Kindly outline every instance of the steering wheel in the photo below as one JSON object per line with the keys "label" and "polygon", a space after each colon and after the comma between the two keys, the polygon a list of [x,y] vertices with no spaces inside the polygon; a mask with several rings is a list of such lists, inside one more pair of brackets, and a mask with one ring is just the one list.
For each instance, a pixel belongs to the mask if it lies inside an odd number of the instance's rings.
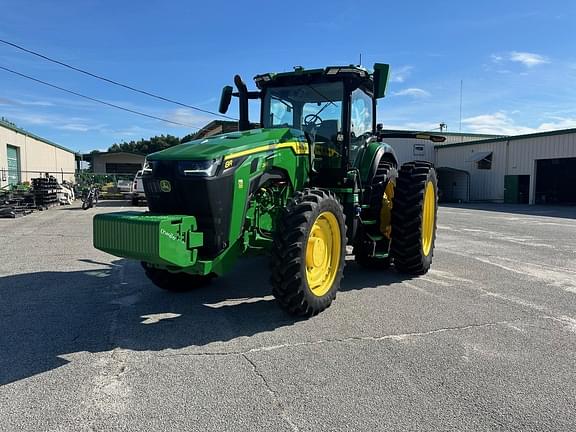
{"label": "steering wheel", "polygon": [[314,114],[309,114],[304,117],[304,125],[307,126],[314,126],[318,128],[322,125],[323,121],[318,115]]}

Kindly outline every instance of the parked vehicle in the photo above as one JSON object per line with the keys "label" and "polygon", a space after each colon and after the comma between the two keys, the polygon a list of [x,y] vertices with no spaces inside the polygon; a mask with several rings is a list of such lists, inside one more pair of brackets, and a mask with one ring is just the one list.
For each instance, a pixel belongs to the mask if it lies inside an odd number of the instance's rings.
{"label": "parked vehicle", "polygon": [[141,201],[146,199],[145,195],[142,178],[143,171],[139,170],[136,174],[133,182],[132,189],[132,205],[138,206]]}
{"label": "parked vehicle", "polygon": [[133,182],[128,179],[129,180],[117,180],[117,184],[116,185],[119,193],[121,193],[127,198],[131,196],[133,191]]}
{"label": "parked vehicle", "polygon": [[92,207],[95,207],[98,202],[99,196],[99,190],[98,186],[94,185],[89,188],[85,192],[82,197],[82,210],[86,210]]}

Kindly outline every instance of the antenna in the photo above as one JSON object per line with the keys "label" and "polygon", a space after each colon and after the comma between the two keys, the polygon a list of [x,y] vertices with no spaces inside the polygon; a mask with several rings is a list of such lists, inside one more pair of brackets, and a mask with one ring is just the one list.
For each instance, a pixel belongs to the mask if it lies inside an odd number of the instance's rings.
{"label": "antenna", "polygon": [[460,100],[459,119],[459,133],[463,132],[462,131],[462,103],[463,95],[462,97],[463,91],[463,80],[461,80],[460,87]]}
{"label": "antenna", "polygon": [[363,65],[362,64],[362,53],[360,53],[359,56],[359,66]]}

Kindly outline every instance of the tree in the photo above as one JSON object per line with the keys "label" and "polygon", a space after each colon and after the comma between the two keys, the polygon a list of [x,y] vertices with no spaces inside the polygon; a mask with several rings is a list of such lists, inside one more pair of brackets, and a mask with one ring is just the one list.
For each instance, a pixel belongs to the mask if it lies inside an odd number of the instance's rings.
{"label": "tree", "polygon": [[198,134],[197,132],[193,132],[193,133],[188,134],[180,139],[181,143],[188,142],[194,140]]}
{"label": "tree", "polygon": [[127,142],[116,143],[109,147],[108,152],[124,152],[148,154],[156,152],[194,139],[196,133],[191,133],[181,139],[175,136],[169,135],[165,135],[155,136],[148,139],[141,139],[135,142],[134,140]]}

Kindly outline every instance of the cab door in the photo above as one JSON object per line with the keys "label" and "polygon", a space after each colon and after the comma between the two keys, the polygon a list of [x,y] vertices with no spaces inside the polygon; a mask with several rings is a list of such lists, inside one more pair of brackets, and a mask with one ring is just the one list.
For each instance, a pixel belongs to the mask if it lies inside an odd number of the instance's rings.
{"label": "cab door", "polygon": [[366,93],[362,89],[358,88],[352,92],[350,106],[350,142],[349,161],[351,165],[354,165],[359,152],[366,143],[366,140],[370,137],[373,130],[373,104],[371,96]]}

